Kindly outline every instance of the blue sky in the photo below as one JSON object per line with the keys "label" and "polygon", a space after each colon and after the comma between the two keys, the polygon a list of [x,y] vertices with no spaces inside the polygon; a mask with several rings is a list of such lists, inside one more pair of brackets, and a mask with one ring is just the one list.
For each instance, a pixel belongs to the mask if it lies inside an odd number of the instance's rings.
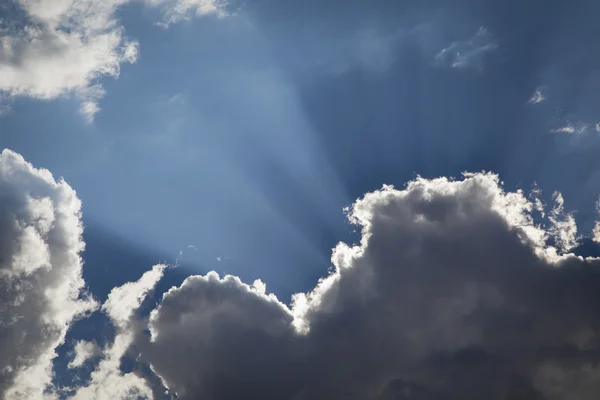
{"label": "blue sky", "polygon": [[[163,292],[190,276],[210,271],[237,276],[248,284],[259,278],[288,307],[293,293],[308,292],[343,261],[332,261],[332,250],[340,241],[358,245],[378,214],[366,217],[356,226],[349,223],[345,207],[387,183],[402,190],[407,182],[418,178],[453,177],[460,180],[464,171],[497,173],[507,192],[540,190],[539,199],[549,209],[538,218],[548,223],[549,247],[564,239],[593,246],[600,189],[600,120],[596,42],[600,5],[592,1],[454,1],[238,1],[184,0],[106,1],[12,0],[0,6],[0,146],[16,152],[35,167],[48,169],[56,178],[63,177],[81,200],[84,229],[83,278],[90,295],[103,304],[112,288],[137,279],[159,262],[179,265],[167,271],[148,301],[159,304]],[[56,362],[65,368],[76,340],[96,340],[104,347],[103,334],[92,338],[81,320],[64,337]],[[147,364],[162,369],[164,359],[149,350]],[[163,381],[197,394],[183,381],[165,375]],[[554,191],[562,193],[565,206],[552,213]],[[312,388],[303,395],[338,397]],[[124,333],[134,325],[112,323]],[[213,394],[214,399],[236,398]]]}

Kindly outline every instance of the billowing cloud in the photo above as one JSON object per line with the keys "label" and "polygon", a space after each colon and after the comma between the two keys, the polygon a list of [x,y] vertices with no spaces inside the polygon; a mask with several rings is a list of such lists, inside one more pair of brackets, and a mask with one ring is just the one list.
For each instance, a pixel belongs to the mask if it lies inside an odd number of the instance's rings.
{"label": "billowing cloud", "polygon": [[73,359],[69,362],[68,367],[71,368],[75,368],[79,367],[83,365],[92,358],[100,354],[101,350],[95,341],[90,341],[80,340],[75,343],[73,352],[74,352]]}
{"label": "billowing cloud", "polygon": [[436,61],[441,64],[455,68],[472,68],[481,69],[483,66],[483,61],[486,54],[496,49],[497,45],[493,41],[493,37],[489,31],[481,26],[471,39],[460,41],[456,41],[451,44],[439,52],[436,56]]}
{"label": "billowing cloud", "polygon": [[90,120],[98,110],[97,101],[105,94],[97,80],[104,76],[118,77],[122,62],[136,62],[138,43],[125,38],[124,31],[115,18],[115,11],[127,0],[116,0],[100,1],[95,0],[65,1],[33,0],[19,0],[18,3],[24,13],[21,28],[0,30],[0,90],[11,96],[26,96],[42,99],[52,99],[68,93],[77,93],[82,99],[82,113]]}
{"label": "billowing cloud", "polygon": [[105,313],[110,317],[117,330],[114,342],[104,351],[104,357],[92,374],[91,381],[88,385],[77,389],[71,400],[118,400],[143,398],[148,399],[152,398],[152,391],[149,385],[139,376],[135,372],[122,373],[120,369],[121,361],[133,341],[135,330],[131,327],[136,325],[135,313],[148,293],[152,290],[163,275],[165,265],[156,265],[153,269],[145,273],[138,281],[125,284],[112,290],[102,308]]}
{"label": "billowing cloud", "polygon": [[179,288],[174,288],[166,293],[159,308],[152,313],[150,323],[151,345],[140,346],[143,355],[152,360],[152,367],[162,378],[166,387],[183,399],[201,398],[212,399],[267,398],[288,399],[297,391],[300,377],[295,370],[295,353],[301,350],[296,347],[292,313],[273,296],[264,295],[264,286],[258,282],[252,287],[244,284],[238,278],[230,276],[220,279],[216,273],[188,278]]}
{"label": "billowing cloud", "polygon": [[82,291],[84,284],[81,274],[82,262],[79,253],[85,248],[81,238],[80,202],[72,188],[62,180],[56,181],[49,171],[34,168],[19,155],[6,149],[0,156],[0,398],[33,400],[44,398],[43,393],[51,379],[51,369],[56,347],[63,342],[69,324],[76,317],[96,307],[93,300],[88,299]]}
{"label": "billowing cloud", "polygon": [[417,178],[400,191],[387,186],[358,200],[348,212],[351,221],[362,227],[362,240],[355,246],[339,243],[332,255],[334,270],[309,293],[296,295],[290,308],[268,294],[262,281],[250,286],[231,276],[220,278],[214,273],[188,278],[182,285],[167,292],[158,308],[152,312],[149,324],[150,338],[141,335],[135,340],[142,357],[162,379],[166,387],[180,399],[226,400],[243,398],[312,399],[595,399],[600,379],[597,363],[600,302],[600,260],[560,252],[571,247],[576,231],[559,195],[543,226],[536,224],[532,214],[539,211],[539,202],[527,198],[522,192],[505,192],[496,175],[489,174],[468,174],[461,180]]}
{"label": "billowing cloud", "polygon": [[[13,10],[8,10],[19,23],[6,24],[0,19],[0,90],[9,96],[25,96],[40,99],[53,99],[66,94],[77,94],[81,99],[80,113],[90,122],[100,109],[97,101],[106,94],[101,84],[101,77],[118,77],[122,63],[135,63],[138,56],[139,43],[126,37],[124,28],[115,16],[118,9],[131,0],[17,0]],[[162,7],[169,22],[176,22],[193,12],[197,14],[216,13],[219,8],[217,3],[209,0],[146,0],[148,4]]]}

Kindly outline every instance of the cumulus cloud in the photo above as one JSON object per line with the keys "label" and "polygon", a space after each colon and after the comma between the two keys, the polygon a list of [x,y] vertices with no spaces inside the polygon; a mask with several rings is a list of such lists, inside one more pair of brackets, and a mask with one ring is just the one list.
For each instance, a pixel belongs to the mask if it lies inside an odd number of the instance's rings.
{"label": "cumulus cloud", "polygon": [[166,265],[157,265],[147,272],[137,282],[130,282],[113,289],[101,308],[111,319],[117,329],[117,333],[113,343],[104,351],[104,357],[92,374],[91,382],[86,386],[78,388],[71,398],[73,400],[111,400],[138,399],[143,398],[148,399],[152,398],[152,390],[145,380],[133,372],[123,373],[120,370],[121,361],[132,342],[136,331],[131,327],[136,324],[135,313],[148,293],[152,290],[163,275]]}
{"label": "cumulus cloud", "polygon": [[[348,211],[349,220],[363,229],[359,244],[338,244],[332,254],[333,269],[311,292],[295,294],[290,307],[276,299],[259,279],[249,286],[234,276],[219,277],[215,272],[187,278],[182,285],[167,291],[146,322],[139,318],[138,310],[167,267],[158,264],[138,280],[113,289],[102,307],[117,329],[114,341],[101,350],[94,342],[78,341],[70,367],[80,367],[97,354],[103,356],[86,386],[71,388],[69,399],[153,399],[164,391],[180,399],[229,400],[243,398],[378,400],[399,399],[594,399],[600,386],[599,352],[600,310],[600,259],[579,257],[566,253],[577,244],[577,230],[572,215],[566,212],[563,197],[556,192],[552,209],[545,213],[536,188],[529,198],[521,191],[505,192],[496,174],[466,174],[461,180],[417,178],[400,191],[388,185],[358,200]],[[5,149],[0,158],[0,286],[0,391],[0,399],[52,399],[59,396],[50,385],[52,359],[73,318],[97,307],[82,291],[80,202],[65,181],[55,181],[48,171],[35,169],[16,154]],[[149,367],[165,387],[159,390],[147,371],[122,372],[121,363],[126,355]],[[543,216],[538,222],[532,216],[534,210]]]}
{"label": "cumulus cloud", "polygon": [[[25,96],[46,100],[69,94],[75,94],[81,98],[80,112],[90,122],[100,110],[98,102],[105,94],[100,81],[103,76],[117,78],[122,64],[137,62],[139,42],[127,38],[123,27],[116,18],[116,11],[131,0],[80,0],[74,1],[56,0],[16,0],[20,10],[11,10],[15,19],[20,18],[21,22],[5,26],[0,22],[0,91],[10,96]],[[178,21],[193,13],[197,15],[218,12],[221,3],[209,0],[145,0],[150,5],[161,6],[169,23]]]}
{"label": "cumulus cloud", "polygon": [[0,32],[0,90],[11,96],[26,96],[42,99],[52,99],[68,93],[77,93],[83,100],[82,112],[90,120],[98,110],[97,101],[104,94],[98,83],[99,78],[106,76],[118,77],[122,62],[136,62],[138,42],[126,40],[122,27],[118,23],[113,14],[126,0],[99,1],[95,0],[63,1],[37,0],[19,0],[18,3],[25,15],[20,29],[11,29]]}
{"label": "cumulus cloud", "polygon": [[72,360],[68,363],[68,368],[74,368],[79,367],[83,365],[89,360],[94,357],[100,354],[101,350],[95,341],[89,341],[81,340],[76,342],[74,348],[74,356]]}
{"label": "cumulus cloud", "polygon": [[62,180],[56,181],[49,171],[35,168],[14,152],[5,149],[0,156],[0,376],[0,398],[13,399],[36,399],[47,398],[51,394],[42,395],[51,380],[51,369],[56,347],[63,342],[68,326],[73,319],[93,309],[97,305],[83,293],[84,283],[81,274],[82,262],[79,254],[84,247],[80,217],[81,204],[72,188]]}
{"label": "cumulus cloud", "polygon": [[194,398],[275,398],[282,399],[291,398],[298,386],[299,377],[293,363],[287,362],[295,359],[293,316],[289,309],[272,295],[266,295],[264,286],[258,282],[252,288],[231,275],[222,279],[214,272],[204,276],[194,276],[185,280],[181,287],[172,289],[165,294],[159,308],[152,312],[150,320],[151,343],[137,343],[142,350],[142,356],[152,360],[152,368],[163,380],[166,387],[183,399]]}
{"label": "cumulus cloud", "polygon": [[215,273],[188,278],[180,287],[169,290],[149,320],[150,337],[138,335],[135,345],[176,398],[218,400],[246,398],[323,399],[595,399],[600,375],[597,365],[600,300],[600,260],[562,253],[572,245],[575,230],[558,194],[544,225],[536,224],[531,214],[541,206],[520,192],[505,192],[494,174],[468,174],[461,180],[417,178],[400,191],[388,186],[357,201],[349,211],[349,220],[362,227],[362,240],[354,246],[341,243],[332,252],[333,271],[310,292],[295,295],[290,308],[267,293],[262,281],[250,286],[231,276],[221,278]]}
{"label": "cumulus cloud", "polygon": [[436,56],[436,60],[439,64],[449,66],[455,68],[471,68],[482,69],[484,58],[486,54],[496,49],[497,45],[493,42],[493,37],[489,31],[483,27],[480,27],[473,37],[467,40],[459,41],[454,42],[439,52]]}

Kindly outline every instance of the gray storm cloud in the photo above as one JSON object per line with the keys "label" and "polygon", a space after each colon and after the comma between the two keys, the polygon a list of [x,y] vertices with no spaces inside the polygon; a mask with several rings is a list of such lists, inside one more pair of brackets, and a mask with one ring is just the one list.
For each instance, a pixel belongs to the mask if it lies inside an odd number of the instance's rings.
{"label": "gray storm cloud", "polygon": [[177,399],[359,399],[594,399],[600,382],[596,362],[599,346],[597,334],[600,328],[600,260],[560,254],[559,248],[576,234],[569,215],[563,215],[561,198],[545,225],[536,224],[533,214],[539,207],[521,192],[505,192],[494,174],[470,174],[460,180],[416,178],[401,191],[387,186],[358,200],[348,212],[351,221],[362,227],[362,241],[354,247],[341,243],[334,249],[332,260],[335,269],[309,293],[296,295],[290,308],[265,293],[263,283],[248,286],[235,277],[220,278],[214,273],[189,278],[178,288],[171,288],[150,317],[150,336],[138,335],[137,347],[142,350],[142,359],[149,363]]}

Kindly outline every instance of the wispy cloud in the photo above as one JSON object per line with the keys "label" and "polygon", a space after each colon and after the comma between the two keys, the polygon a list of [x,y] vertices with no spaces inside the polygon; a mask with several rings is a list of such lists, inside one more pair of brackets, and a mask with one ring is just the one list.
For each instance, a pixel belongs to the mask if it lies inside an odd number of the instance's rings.
{"label": "wispy cloud", "polygon": [[547,99],[544,93],[546,90],[546,86],[542,86],[537,88],[527,103],[530,104],[537,104],[542,102]]}
{"label": "wispy cloud", "polygon": [[6,104],[0,104],[0,118],[9,114],[12,112],[12,108],[10,105]]}
{"label": "wispy cloud", "polygon": [[164,11],[164,16],[163,20],[159,25],[166,27],[172,24],[198,16],[209,15],[226,16],[227,0],[146,0],[150,5],[162,7]]}
{"label": "wispy cloud", "polygon": [[556,133],[579,134],[583,133],[588,129],[588,125],[580,121],[566,121],[566,124],[558,127],[551,130],[551,132]]}
{"label": "wispy cloud", "polygon": [[483,66],[484,56],[497,48],[497,44],[494,43],[492,34],[485,27],[480,27],[476,33],[468,40],[456,41],[451,44],[439,52],[436,56],[436,60],[439,64],[455,68],[472,68],[481,69]]}

